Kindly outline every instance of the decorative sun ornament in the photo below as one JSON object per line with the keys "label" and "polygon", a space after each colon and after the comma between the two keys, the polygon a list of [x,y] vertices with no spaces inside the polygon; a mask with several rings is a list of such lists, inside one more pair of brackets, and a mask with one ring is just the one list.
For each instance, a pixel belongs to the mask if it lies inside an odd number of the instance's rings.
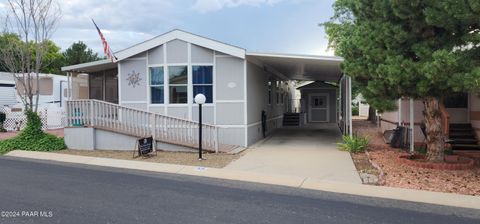
{"label": "decorative sun ornament", "polygon": [[140,74],[139,72],[135,72],[135,70],[131,70],[133,71],[127,75],[129,76],[125,79],[128,81],[128,85],[133,87],[134,89],[137,85],[140,86],[140,82],[142,79],[140,78]]}

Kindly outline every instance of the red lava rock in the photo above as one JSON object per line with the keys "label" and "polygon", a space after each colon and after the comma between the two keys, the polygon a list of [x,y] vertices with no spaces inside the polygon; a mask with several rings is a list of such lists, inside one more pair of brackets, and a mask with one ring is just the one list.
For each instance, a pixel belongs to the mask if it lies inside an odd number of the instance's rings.
{"label": "red lava rock", "polygon": [[380,131],[375,125],[371,124],[367,121],[354,121],[353,126],[357,135],[368,136],[370,140],[369,153],[371,157],[383,170],[385,174],[385,186],[415,189],[443,192],[448,192],[478,196],[480,195],[480,157],[474,159],[476,163],[473,168],[464,170],[440,170],[428,169],[420,167],[415,167],[398,162],[398,156],[407,154],[403,150],[395,149],[384,143]]}

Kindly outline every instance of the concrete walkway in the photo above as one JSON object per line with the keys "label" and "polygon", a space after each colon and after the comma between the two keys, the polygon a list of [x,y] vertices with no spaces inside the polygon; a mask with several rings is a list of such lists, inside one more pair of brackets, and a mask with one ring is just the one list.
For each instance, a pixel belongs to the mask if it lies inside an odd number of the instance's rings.
{"label": "concrete walkway", "polygon": [[246,171],[267,174],[314,178],[319,180],[352,183],[362,183],[352,160],[348,152],[340,151],[336,148],[336,143],[341,140],[341,134],[336,124],[324,124],[319,125],[299,128],[282,128],[275,132],[271,137],[260,143],[251,147],[244,156],[228,165],[225,169],[232,170]]}

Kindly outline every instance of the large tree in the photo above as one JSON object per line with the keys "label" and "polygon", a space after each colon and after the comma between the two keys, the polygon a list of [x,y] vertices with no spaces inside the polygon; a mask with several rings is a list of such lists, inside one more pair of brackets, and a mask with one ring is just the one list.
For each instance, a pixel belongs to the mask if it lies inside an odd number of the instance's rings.
{"label": "large tree", "polygon": [[[58,46],[53,42],[47,39],[44,55],[42,58],[42,64],[40,72],[45,73],[58,74],[62,74],[61,67],[64,66],[64,57],[59,46]],[[30,59],[32,64],[34,64],[36,59],[36,49],[35,45],[32,41],[27,45],[24,41],[20,39],[18,35],[13,33],[4,33],[0,35],[0,56],[1,58],[3,53],[7,53],[5,57],[9,56],[11,52],[8,52],[12,46],[17,46],[28,47],[28,51],[30,51],[31,55]],[[16,61],[15,64],[18,65],[22,62],[20,57],[18,57],[7,59],[8,63],[5,63],[5,60],[0,60],[0,71],[10,71],[8,64],[13,63],[10,59],[14,59]]]}
{"label": "large tree", "polygon": [[480,69],[479,65],[480,53],[480,2],[476,0],[337,0],[334,6],[335,14],[329,22],[325,23],[326,31],[330,39],[330,46],[334,48],[336,53],[344,58],[343,69],[345,73],[353,77],[362,86],[361,91],[371,105],[378,109],[391,109],[393,100],[405,97],[422,100],[424,104],[424,119],[427,129],[427,159],[432,162],[443,162],[444,158],[445,140],[442,124],[442,99],[451,94],[461,92],[478,92],[480,88]]}
{"label": "large tree", "polygon": [[98,53],[95,53],[92,49],[88,48],[86,44],[81,41],[79,41],[74,43],[68,48],[67,48],[63,54],[65,59],[65,65],[71,65],[83,63],[100,60],[101,59],[98,55]]}

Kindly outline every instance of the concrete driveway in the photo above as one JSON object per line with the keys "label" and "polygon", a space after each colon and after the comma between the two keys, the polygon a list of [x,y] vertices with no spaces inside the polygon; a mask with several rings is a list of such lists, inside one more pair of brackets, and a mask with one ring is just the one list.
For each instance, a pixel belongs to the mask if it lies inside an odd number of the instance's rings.
{"label": "concrete driveway", "polygon": [[279,175],[286,175],[298,177],[313,178],[321,180],[330,181],[354,183],[361,183],[361,180],[356,170],[352,160],[348,152],[338,151],[335,144],[341,140],[341,134],[336,124],[323,124],[321,125],[297,128],[283,128],[276,131],[273,135],[263,142],[252,146],[247,151],[246,155],[228,165],[225,169],[248,171]]}

